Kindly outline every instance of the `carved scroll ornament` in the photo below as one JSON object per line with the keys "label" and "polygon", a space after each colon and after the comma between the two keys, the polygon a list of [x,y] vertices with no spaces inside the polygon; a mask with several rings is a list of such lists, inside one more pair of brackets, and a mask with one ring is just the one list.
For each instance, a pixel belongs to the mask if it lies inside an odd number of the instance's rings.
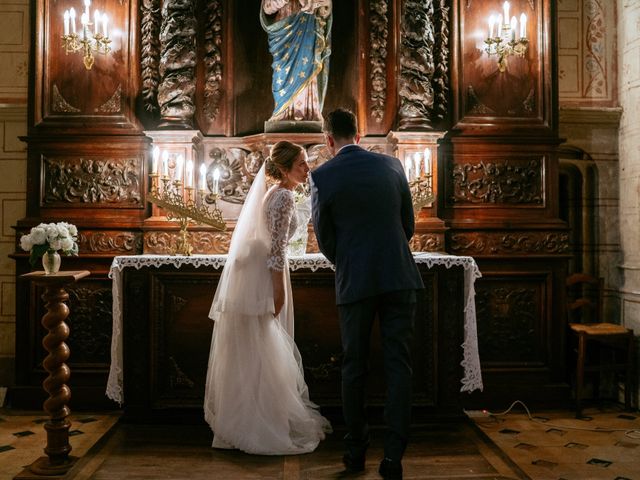
{"label": "carved scroll ornament", "polygon": [[158,102],[160,107],[161,121],[160,128],[192,128],[195,104],[196,80],[195,76],[196,58],[196,35],[195,0],[164,0],[162,6],[162,22],[159,36],[161,48],[161,52],[159,69],[161,80],[158,90]]}
{"label": "carved scroll ornament", "polygon": [[453,166],[451,179],[453,190],[453,194],[449,200],[453,203],[471,203],[538,204],[542,204],[542,179],[539,159],[526,162],[519,162],[506,160],[501,163],[483,162],[476,164],[458,164]]}
{"label": "carved scroll ornament", "polygon": [[[229,248],[231,236],[230,232],[189,231],[189,241],[193,248],[193,253],[202,254],[227,254]],[[175,250],[179,232],[174,231],[170,232],[150,232],[145,234],[144,241],[144,254],[158,254],[171,255]]]}
{"label": "carved scroll ornament", "polygon": [[467,255],[471,256],[482,255],[507,254],[564,254],[569,252],[569,236],[565,233],[533,232],[507,232],[475,233],[457,233],[451,236],[450,251],[457,255]]}
{"label": "carved scroll ornament", "polygon": [[74,203],[110,204],[117,203],[131,205],[141,205],[141,182],[139,176],[138,159],[132,158],[108,159],[102,158],[98,159],[84,158],[77,159],[63,158],[45,158],[44,203],[53,203],[57,202]]}
{"label": "carved scroll ornament", "polygon": [[387,92],[387,84],[386,80],[387,70],[386,66],[387,56],[387,40],[389,33],[388,16],[388,2],[385,0],[372,0],[370,3],[370,15],[369,24],[370,35],[369,58],[371,69],[371,115],[377,123],[381,123],[384,117]]}
{"label": "carved scroll ornament", "polygon": [[411,251],[418,252],[440,251],[444,251],[444,245],[443,243],[444,239],[442,234],[415,234],[411,239],[410,243],[410,247]]}
{"label": "carved scroll ornament", "polygon": [[160,56],[160,46],[159,35],[161,18],[160,15],[160,0],[142,0],[141,5],[141,62],[142,94],[144,109],[148,112],[155,113],[159,110],[158,101],[158,87],[160,80],[159,66]]}
{"label": "carved scroll ornament", "polygon": [[142,234],[133,232],[111,231],[81,231],[78,236],[78,242],[80,251],[84,252],[101,253],[117,255],[130,254],[142,254]]}
{"label": "carved scroll ornament", "polygon": [[436,122],[445,118],[448,107],[449,79],[449,42],[450,0],[428,0],[422,1],[404,0],[401,29],[399,94],[400,100],[399,118],[401,130],[428,129]]}
{"label": "carved scroll ornament", "polygon": [[209,0],[206,11],[206,22],[204,44],[205,53],[204,57],[205,71],[204,100],[204,112],[207,119],[211,121],[215,119],[219,112],[222,93],[222,55],[221,46],[223,41],[222,28],[223,24],[222,9],[222,2],[218,0]]}

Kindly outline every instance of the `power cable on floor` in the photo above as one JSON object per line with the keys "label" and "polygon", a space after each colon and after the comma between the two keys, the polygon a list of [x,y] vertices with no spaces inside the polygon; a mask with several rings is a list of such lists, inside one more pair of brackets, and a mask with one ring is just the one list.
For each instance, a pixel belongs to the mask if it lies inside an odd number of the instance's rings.
{"label": "power cable on floor", "polygon": [[[525,410],[529,420],[535,423],[539,423],[543,425],[564,429],[607,433],[616,432],[623,432],[626,437],[633,439],[640,439],[640,429],[632,429],[592,427],[581,427],[566,425],[560,425],[545,421],[539,420],[532,416],[529,409],[523,401],[515,400],[505,411],[496,413],[486,410],[482,410],[483,416],[490,417],[498,417],[507,415],[517,404],[520,404]],[[470,417],[474,416],[469,414],[470,411],[464,410]],[[477,424],[480,426],[486,426],[479,423]],[[478,418],[477,414],[474,418]]]}

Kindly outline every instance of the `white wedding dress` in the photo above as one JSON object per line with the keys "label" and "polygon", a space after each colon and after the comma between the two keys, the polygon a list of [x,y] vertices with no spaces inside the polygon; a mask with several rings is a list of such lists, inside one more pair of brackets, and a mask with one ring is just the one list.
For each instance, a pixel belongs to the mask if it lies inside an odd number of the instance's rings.
{"label": "white wedding dress", "polygon": [[[214,322],[204,404],[205,418],[214,433],[213,447],[238,449],[248,453],[270,455],[299,454],[311,452],[332,428],[310,400],[303,373],[301,358],[293,339],[293,308],[286,250],[289,238],[296,229],[293,194],[288,190],[273,186],[267,193],[263,166],[254,181],[233,234],[229,254],[214,299],[209,316]],[[284,270],[286,298],[281,313],[274,318],[273,289],[270,269]]]}

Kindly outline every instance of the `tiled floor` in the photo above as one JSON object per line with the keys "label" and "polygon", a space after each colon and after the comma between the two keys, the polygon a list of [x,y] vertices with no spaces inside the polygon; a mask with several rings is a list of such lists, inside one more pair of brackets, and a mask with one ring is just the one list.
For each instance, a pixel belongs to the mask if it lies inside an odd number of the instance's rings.
{"label": "tiled floor", "polygon": [[[25,467],[44,454],[43,449],[46,444],[46,433],[42,424],[46,421],[45,413],[29,412],[19,412],[8,409],[0,409],[0,480],[6,480],[11,479]],[[107,414],[73,414],[70,418],[72,424],[70,430],[70,443],[73,449],[71,454],[80,458],[118,421],[119,415],[114,413]]]}
{"label": "tiled floor", "polygon": [[622,480],[627,479],[640,480],[640,413],[631,414],[618,408],[599,409],[588,409],[584,411],[586,419],[576,419],[573,412],[547,412],[533,414],[533,422],[522,408],[517,407],[510,414],[497,417],[473,418],[477,426],[511,459],[533,479],[548,480]]}
{"label": "tiled floor", "polygon": [[[441,431],[420,430],[407,453],[406,478],[418,479],[435,478],[443,479],[454,478],[527,478],[546,480],[609,480],[640,479],[640,414],[628,413],[616,408],[584,411],[591,419],[577,420],[571,411],[535,413],[532,420],[517,407],[506,416],[473,418],[480,436],[484,435],[493,442],[479,442],[471,427],[440,426]],[[166,460],[167,452],[176,452],[176,448],[169,449],[171,438],[180,434],[177,427],[160,440],[156,450],[152,441],[140,442],[141,437],[150,438],[142,428],[130,425],[119,426],[115,434],[100,448],[97,457],[95,448],[90,455],[84,455],[117,422],[118,414],[76,414],[71,417],[71,444],[75,455],[100,465],[81,478],[104,479],[123,478],[122,461],[130,462],[127,478],[139,478],[132,470],[149,468],[148,462],[136,462],[135,455],[148,455],[152,451],[155,463]],[[44,415],[0,409],[0,480],[9,480],[41,454],[47,438],[43,428]],[[310,455],[285,459],[283,470],[273,478],[338,478],[334,475],[318,477],[320,471],[339,471],[340,440],[336,438],[323,443],[318,451]],[[204,428],[201,435],[194,435],[188,447],[191,461],[218,462],[218,470],[240,468],[244,473],[253,463],[256,472],[278,466],[276,459],[233,453],[217,453],[208,448],[209,434]],[[378,478],[373,458],[366,475],[357,479]],[[166,478],[178,478],[162,467]],[[178,453],[176,462],[185,461]],[[260,475],[241,478],[264,478]],[[379,453],[372,448],[372,457]]]}

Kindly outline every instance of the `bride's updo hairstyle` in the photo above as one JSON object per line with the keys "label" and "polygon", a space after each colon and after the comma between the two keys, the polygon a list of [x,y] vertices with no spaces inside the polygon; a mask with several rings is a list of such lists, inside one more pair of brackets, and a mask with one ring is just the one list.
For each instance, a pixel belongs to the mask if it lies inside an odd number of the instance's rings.
{"label": "bride's updo hairstyle", "polygon": [[283,172],[290,171],[296,159],[303,150],[301,146],[288,141],[279,141],[271,147],[270,155],[266,160],[265,171],[268,176],[278,181],[284,178]]}

